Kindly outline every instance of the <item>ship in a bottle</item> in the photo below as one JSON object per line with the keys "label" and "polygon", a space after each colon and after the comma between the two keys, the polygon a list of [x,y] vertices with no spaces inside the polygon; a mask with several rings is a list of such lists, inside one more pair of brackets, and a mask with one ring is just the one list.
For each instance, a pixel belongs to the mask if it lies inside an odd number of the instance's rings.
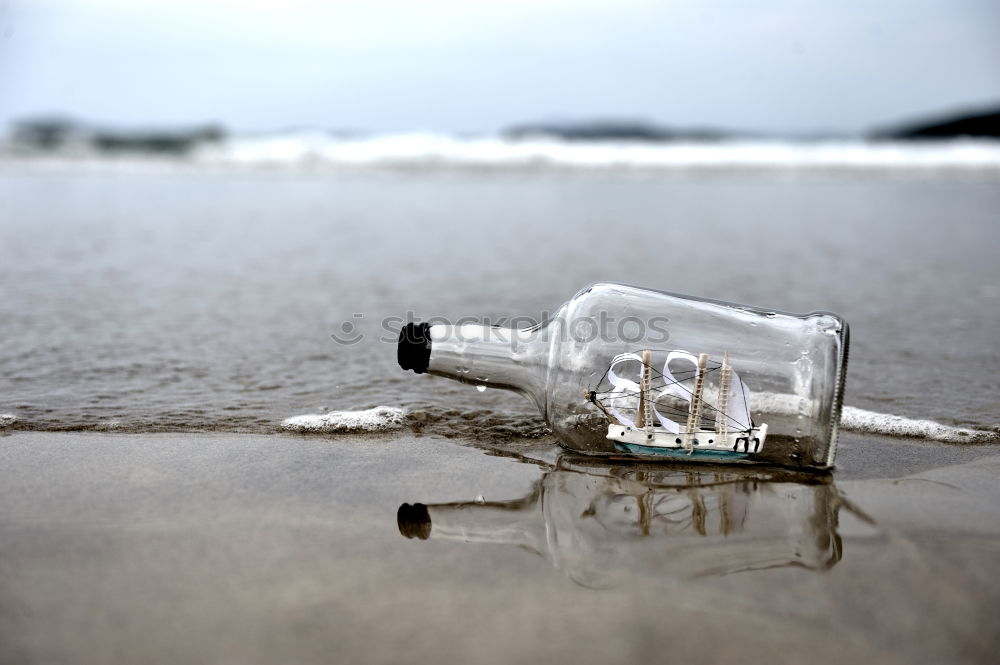
{"label": "ship in a bottle", "polygon": [[762,451],[767,434],[767,424],[755,424],[750,413],[748,388],[730,364],[727,352],[718,361],[703,353],[696,355],[680,349],[655,354],[661,356],[655,365],[653,350],[615,355],[597,389],[585,391],[585,395],[608,419],[607,437],[619,451],[632,454],[743,459]]}

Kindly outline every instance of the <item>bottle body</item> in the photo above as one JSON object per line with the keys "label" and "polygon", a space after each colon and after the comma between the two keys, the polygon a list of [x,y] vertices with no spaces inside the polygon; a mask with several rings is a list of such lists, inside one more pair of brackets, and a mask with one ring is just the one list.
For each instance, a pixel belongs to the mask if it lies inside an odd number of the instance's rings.
{"label": "bottle body", "polygon": [[[612,438],[609,424],[629,423],[639,433],[682,439],[686,427],[702,434],[702,446],[711,432],[713,413],[716,431],[733,430],[728,440],[766,425],[767,443],[759,451],[749,447],[742,456],[719,455],[715,461],[734,462],[757,461],[823,469],[833,465],[848,351],[848,325],[838,316],[824,312],[797,315],[602,282],[581,291],[540,326],[524,330],[439,325],[429,327],[430,357],[425,371],[468,383],[516,390],[533,399],[563,447],[582,454],[662,459],[654,448],[626,446]],[[689,436],[676,450],[693,458]],[[654,392],[646,385],[651,381],[659,386]]]}

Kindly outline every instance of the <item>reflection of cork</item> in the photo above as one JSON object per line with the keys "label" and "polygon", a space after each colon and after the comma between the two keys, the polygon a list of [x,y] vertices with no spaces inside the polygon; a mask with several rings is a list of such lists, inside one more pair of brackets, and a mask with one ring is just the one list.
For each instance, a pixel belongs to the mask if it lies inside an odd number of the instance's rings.
{"label": "reflection of cork", "polygon": [[416,503],[412,505],[405,503],[400,506],[397,512],[397,522],[400,533],[407,538],[417,538],[423,540],[428,539],[430,535],[432,526],[430,516],[426,505],[421,503]]}

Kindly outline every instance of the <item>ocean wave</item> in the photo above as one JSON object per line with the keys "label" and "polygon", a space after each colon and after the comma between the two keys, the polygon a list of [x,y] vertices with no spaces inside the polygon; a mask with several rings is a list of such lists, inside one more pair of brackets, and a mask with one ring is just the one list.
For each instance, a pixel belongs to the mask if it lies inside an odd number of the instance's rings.
{"label": "ocean wave", "polygon": [[281,425],[284,430],[299,432],[347,433],[380,432],[400,429],[405,423],[405,413],[403,409],[385,406],[381,406],[370,409],[354,411],[335,411],[325,414],[306,414],[285,419]]}
{"label": "ocean wave", "polygon": [[428,133],[345,137],[313,132],[236,138],[205,146],[196,154],[198,160],[210,164],[257,166],[306,165],[357,166],[546,167],[577,169],[621,168],[642,170],[685,169],[796,169],[977,170],[1000,171],[1000,141],[985,139],[960,139],[945,141],[869,141],[857,140],[819,141],[737,140],[708,142],[568,141],[543,137],[519,139],[496,137],[460,137]]}

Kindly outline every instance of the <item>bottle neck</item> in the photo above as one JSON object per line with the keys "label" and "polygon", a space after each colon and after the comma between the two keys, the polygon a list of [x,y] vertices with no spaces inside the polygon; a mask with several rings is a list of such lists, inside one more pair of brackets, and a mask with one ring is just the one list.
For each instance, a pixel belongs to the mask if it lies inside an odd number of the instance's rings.
{"label": "bottle neck", "polygon": [[548,349],[542,329],[538,328],[519,330],[468,324],[458,326],[439,324],[430,326],[429,331],[431,343],[427,372],[477,386],[508,389],[523,393],[533,399],[544,411],[546,382],[548,369]]}

